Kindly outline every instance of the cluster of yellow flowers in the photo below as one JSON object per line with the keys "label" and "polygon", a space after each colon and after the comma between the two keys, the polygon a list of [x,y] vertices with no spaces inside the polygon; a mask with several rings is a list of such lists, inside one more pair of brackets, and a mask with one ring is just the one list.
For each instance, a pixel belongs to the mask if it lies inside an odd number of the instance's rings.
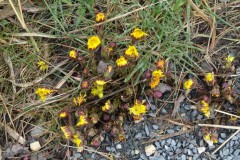
{"label": "cluster of yellow flowers", "polygon": [[134,105],[130,108],[129,109],[130,114],[132,114],[134,119],[136,119],[136,120],[141,118],[142,114],[145,114],[147,112],[147,108],[145,104],[142,102],[136,100]]}
{"label": "cluster of yellow flowers", "polygon": [[209,103],[204,100],[201,100],[199,104],[199,109],[205,116],[209,118],[210,116],[210,110]]}
{"label": "cluster of yellow flowers", "polygon": [[107,83],[103,80],[96,80],[94,84],[95,87],[91,89],[91,92],[95,97],[96,95],[100,98],[104,97],[103,96],[104,85]]}
{"label": "cluster of yellow flowers", "polygon": [[35,95],[36,93],[40,98],[41,101],[45,101],[47,96],[56,91],[57,90],[46,89],[48,88],[39,88],[35,91]]}

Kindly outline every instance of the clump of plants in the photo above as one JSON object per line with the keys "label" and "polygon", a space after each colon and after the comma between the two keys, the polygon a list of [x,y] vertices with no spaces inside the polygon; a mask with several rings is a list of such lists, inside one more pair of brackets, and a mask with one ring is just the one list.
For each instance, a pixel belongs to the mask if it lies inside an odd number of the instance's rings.
{"label": "clump of plants", "polygon": [[[135,28],[129,35],[128,39],[130,38],[129,44],[125,46],[121,45],[110,39],[105,38],[107,33],[103,33],[104,24],[100,24],[97,28],[97,35],[89,35],[86,45],[87,55],[83,55],[80,51],[74,50],[70,50],[68,55],[70,61],[74,61],[78,63],[80,67],[80,70],[77,77],[81,79],[80,91],[77,95],[73,97],[69,105],[59,111],[58,116],[61,126],[60,127],[65,138],[71,140],[79,148],[83,147],[86,143],[90,143],[94,147],[99,147],[102,140],[101,132],[104,131],[108,133],[116,140],[121,141],[125,141],[125,136],[123,128],[123,121],[130,116],[135,121],[141,120],[143,115],[148,111],[146,101],[138,94],[140,93],[138,83],[134,83],[139,75],[137,73],[133,74],[129,81],[126,81],[126,77],[133,73],[135,68],[138,63],[148,63],[146,62],[139,62],[145,55],[138,46],[149,35],[139,28]],[[37,88],[35,93],[39,96],[40,100],[45,101],[50,94],[54,94],[60,91],[53,89],[41,87],[42,88]],[[154,89],[157,86],[164,74],[161,69],[157,69],[152,72],[152,77],[149,83],[150,87]],[[106,18],[104,13],[97,13],[95,19],[96,23],[104,22]],[[49,67],[44,62],[40,61],[38,64],[40,70],[45,70]]]}

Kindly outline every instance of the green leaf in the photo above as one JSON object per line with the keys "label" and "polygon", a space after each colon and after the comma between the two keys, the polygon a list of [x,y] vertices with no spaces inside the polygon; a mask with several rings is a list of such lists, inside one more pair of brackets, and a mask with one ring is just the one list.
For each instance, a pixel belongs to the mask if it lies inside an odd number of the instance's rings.
{"label": "green leaf", "polygon": [[61,0],[62,2],[67,4],[70,5],[72,4],[71,0]]}

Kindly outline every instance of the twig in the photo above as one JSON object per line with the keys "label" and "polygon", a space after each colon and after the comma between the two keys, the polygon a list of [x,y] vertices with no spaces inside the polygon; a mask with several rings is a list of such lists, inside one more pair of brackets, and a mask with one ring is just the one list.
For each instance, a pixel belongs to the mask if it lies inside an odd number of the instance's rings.
{"label": "twig", "polygon": [[1,124],[4,129],[5,127],[6,132],[13,138],[19,142],[21,144],[25,144],[26,140],[18,133],[10,127],[9,126],[5,124],[5,126],[2,122]]}
{"label": "twig", "polygon": [[211,154],[214,154],[220,149],[229,141],[236,135],[240,132],[240,130],[238,130],[233,134],[223,143]]}
{"label": "twig", "polygon": [[240,116],[235,115],[230,113],[227,113],[227,112],[215,109],[215,111],[220,113],[225,114],[231,116],[233,116],[240,119]]}
{"label": "twig", "polygon": [[199,126],[208,127],[222,128],[227,129],[235,129],[240,130],[240,127],[236,126],[229,126],[221,125],[207,124],[198,124]]}
{"label": "twig", "polygon": [[192,129],[181,131],[175,133],[164,135],[161,136],[161,137],[154,139],[144,142],[143,143],[143,144],[150,143],[161,140],[173,137],[183,134],[192,132],[194,130],[192,127]]}

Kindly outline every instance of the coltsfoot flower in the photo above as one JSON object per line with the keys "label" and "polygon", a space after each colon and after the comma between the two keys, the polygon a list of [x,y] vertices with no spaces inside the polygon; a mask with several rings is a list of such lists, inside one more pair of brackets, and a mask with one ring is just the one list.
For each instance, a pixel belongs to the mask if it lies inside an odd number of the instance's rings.
{"label": "coltsfoot flower", "polygon": [[127,65],[128,63],[128,62],[125,58],[124,56],[119,56],[121,57],[116,60],[116,64],[118,67],[122,67]]}
{"label": "coltsfoot flower", "polygon": [[201,100],[199,105],[199,109],[208,119],[210,116],[210,110],[209,103],[204,100]]}
{"label": "coltsfoot flower", "polygon": [[151,88],[152,89],[154,89],[157,85],[158,87],[159,81],[160,83],[161,78],[165,77],[164,73],[160,70],[156,70],[152,72],[152,77],[150,82],[149,85]]}
{"label": "coltsfoot flower", "polygon": [[83,89],[87,89],[89,85],[88,82],[89,81],[84,80],[81,84],[81,88]]}
{"label": "coltsfoot flower", "polygon": [[54,90],[53,90],[45,88],[39,88],[35,91],[35,95],[36,93],[40,98],[41,101],[45,101],[47,96],[56,91]]}
{"label": "coltsfoot flower", "polygon": [[109,99],[105,104],[106,105],[102,106],[102,111],[107,112],[108,112],[112,109],[112,105]]}
{"label": "coltsfoot flower", "polygon": [[101,12],[97,13],[99,14],[96,14],[95,20],[97,21],[95,22],[99,22],[97,23],[102,22],[105,20],[105,14]]}
{"label": "coltsfoot flower", "polygon": [[74,59],[74,60],[78,58],[78,54],[75,50],[71,50],[69,53],[69,57],[70,59]]}
{"label": "coltsfoot flower", "polygon": [[102,86],[106,84],[107,82],[104,80],[96,80],[95,83],[95,85],[99,85]]}
{"label": "coltsfoot flower", "polygon": [[82,141],[79,136],[78,134],[74,134],[72,140],[77,146],[79,149],[82,145]]}
{"label": "coltsfoot flower", "polygon": [[94,50],[98,48],[101,44],[101,41],[98,36],[93,36],[89,38],[87,44],[89,50]]}
{"label": "coltsfoot flower", "polygon": [[60,119],[61,118],[65,118],[68,117],[69,113],[69,112],[62,110],[64,111],[60,111],[59,114]]}
{"label": "coltsfoot flower", "polygon": [[137,40],[138,40],[144,37],[145,36],[147,36],[147,33],[143,32],[141,29],[137,28],[135,28],[133,32],[131,34],[132,38],[136,39]]}
{"label": "coltsfoot flower", "polygon": [[125,51],[125,55],[130,57],[133,58],[138,58],[139,56],[139,54],[135,46],[129,46],[127,50]]}
{"label": "coltsfoot flower", "polygon": [[74,98],[73,101],[75,105],[79,106],[85,102],[86,102],[86,98],[85,100],[86,94],[82,94],[84,95],[80,94],[79,96]]}
{"label": "coltsfoot flower", "polygon": [[66,139],[68,139],[72,137],[72,132],[69,126],[62,126],[64,127],[60,127],[62,131],[63,132]]}
{"label": "coltsfoot flower", "polygon": [[82,114],[79,116],[79,120],[76,126],[83,126],[89,124],[87,116],[88,115]]}
{"label": "coltsfoot flower", "polygon": [[215,78],[214,77],[214,73],[207,73],[205,76],[204,80],[206,81],[208,85],[210,85],[214,83]]}
{"label": "coltsfoot flower", "polygon": [[235,58],[234,56],[230,55],[229,54],[227,58],[226,59],[227,64],[228,63],[232,63]]}
{"label": "coltsfoot flower", "polygon": [[156,63],[157,68],[162,69],[164,68],[165,62],[164,60],[158,60]]}
{"label": "coltsfoot flower", "polygon": [[96,95],[100,98],[104,97],[103,96],[103,88],[104,90],[103,86],[99,85],[95,86],[95,87],[91,89],[91,95],[92,93],[95,97]]}
{"label": "coltsfoot flower", "polygon": [[146,105],[145,105],[141,102],[136,100],[134,105],[130,108],[129,109],[130,114],[137,116],[139,116],[146,113],[147,112],[147,108]]}
{"label": "coltsfoot flower", "polygon": [[188,79],[188,80],[184,82],[184,89],[188,90],[192,89],[193,81],[192,79]]}
{"label": "coltsfoot flower", "polygon": [[38,61],[37,64],[40,70],[43,71],[47,70],[48,68],[48,64],[46,62],[42,61]]}

